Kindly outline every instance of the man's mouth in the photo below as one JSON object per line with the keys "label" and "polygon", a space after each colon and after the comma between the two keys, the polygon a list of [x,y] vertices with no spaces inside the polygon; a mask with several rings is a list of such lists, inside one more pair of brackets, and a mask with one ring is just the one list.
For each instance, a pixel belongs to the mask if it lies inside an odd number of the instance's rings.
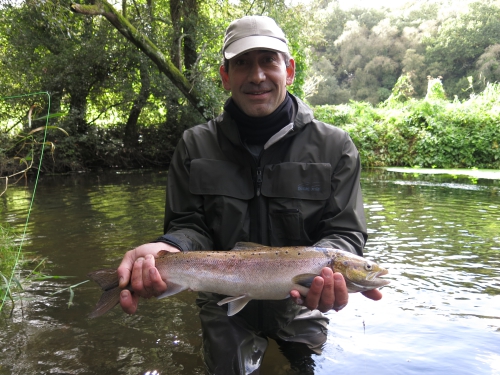
{"label": "man's mouth", "polygon": [[257,92],[250,92],[246,94],[248,95],[255,96],[259,96],[264,95],[270,92],[268,91],[261,91]]}

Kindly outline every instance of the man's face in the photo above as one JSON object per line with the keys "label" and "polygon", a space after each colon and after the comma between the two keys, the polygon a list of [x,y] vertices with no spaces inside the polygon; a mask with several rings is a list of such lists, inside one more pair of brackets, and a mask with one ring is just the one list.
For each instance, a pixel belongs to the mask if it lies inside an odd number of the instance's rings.
{"label": "man's face", "polygon": [[233,100],[242,111],[249,116],[256,117],[262,117],[271,114],[284,100],[286,96],[286,86],[292,84],[294,79],[295,67],[294,61],[290,59],[290,64],[287,68],[282,54],[274,51],[266,50],[254,50],[235,57],[229,60],[229,70],[227,73],[222,65],[220,68],[220,72],[224,88],[231,91]]}

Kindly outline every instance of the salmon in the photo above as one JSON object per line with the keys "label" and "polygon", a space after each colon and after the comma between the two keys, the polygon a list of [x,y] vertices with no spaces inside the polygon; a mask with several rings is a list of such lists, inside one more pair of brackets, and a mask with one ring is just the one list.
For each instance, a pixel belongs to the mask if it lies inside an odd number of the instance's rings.
{"label": "salmon", "polygon": [[[314,278],[319,275],[323,267],[330,267],[335,272],[340,272],[344,277],[349,293],[371,290],[389,284],[388,280],[379,277],[389,273],[386,269],[371,261],[357,255],[337,249],[310,247],[269,247],[251,243],[237,243],[232,251],[206,251],[174,252],[160,251],[155,260],[155,264],[162,278],[167,284],[167,291],[157,298],[169,297],[185,290],[218,293],[228,297],[219,301],[219,305],[228,304],[228,317],[237,314],[251,299],[264,300],[278,300],[288,298],[291,290],[298,290],[302,295],[306,295]],[[87,275],[102,288],[103,294],[89,317],[93,318],[101,316],[118,304],[121,290],[118,285],[118,277],[115,269],[101,269]]]}

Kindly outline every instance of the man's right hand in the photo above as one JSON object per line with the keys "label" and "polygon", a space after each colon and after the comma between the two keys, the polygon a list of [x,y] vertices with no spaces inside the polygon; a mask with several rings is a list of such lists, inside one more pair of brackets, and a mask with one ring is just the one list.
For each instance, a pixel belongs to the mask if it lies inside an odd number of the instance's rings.
{"label": "man's right hand", "polygon": [[[155,257],[159,251],[164,250],[172,252],[180,252],[177,248],[167,244],[159,242],[160,243],[150,243],[142,245],[126,253],[117,271],[119,280],[119,287],[123,289],[120,294],[120,304],[122,308],[126,313],[131,314],[135,313],[137,309],[139,297],[148,298],[159,295],[166,291],[167,287],[166,283],[161,277],[155,265]],[[129,282],[134,293],[132,293],[126,288]]]}

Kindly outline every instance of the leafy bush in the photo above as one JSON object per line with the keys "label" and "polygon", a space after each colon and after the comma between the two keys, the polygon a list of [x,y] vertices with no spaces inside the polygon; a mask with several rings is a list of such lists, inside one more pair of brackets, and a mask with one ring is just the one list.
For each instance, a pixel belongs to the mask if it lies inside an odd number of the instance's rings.
{"label": "leafy bush", "polygon": [[315,116],[320,120],[347,130],[360,152],[364,166],[414,166],[432,168],[500,168],[500,96],[500,84],[488,84],[487,88],[479,95],[473,95],[467,100],[462,102],[456,99],[452,103],[444,99],[444,93],[435,80],[429,85],[431,94],[421,100],[410,99],[402,102],[391,99],[375,108],[368,103],[352,102],[348,105],[330,106],[320,106],[315,108]]}

